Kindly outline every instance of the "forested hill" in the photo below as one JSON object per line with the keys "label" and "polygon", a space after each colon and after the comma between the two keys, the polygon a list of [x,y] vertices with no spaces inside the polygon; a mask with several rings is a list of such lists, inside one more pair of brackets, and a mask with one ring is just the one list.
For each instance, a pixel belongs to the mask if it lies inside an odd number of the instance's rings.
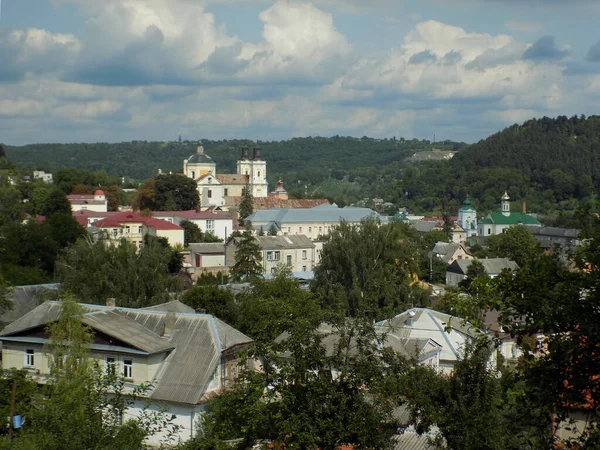
{"label": "forested hill", "polygon": [[521,125],[513,125],[471,146],[458,154],[451,162],[451,166],[468,170],[484,168],[517,168],[533,182],[548,187],[549,178],[563,177],[563,182],[574,185],[581,176],[590,176],[596,186],[600,186],[600,116],[574,116],[570,118],[560,116],[554,119],[546,117],[527,121]]}
{"label": "forested hill", "polygon": [[[433,144],[426,140],[384,139],[342,137],[336,136],[328,138],[321,137],[295,138],[285,141],[260,142],[263,157],[268,163],[269,182],[273,183],[279,175],[288,180],[299,180],[303,183],[314,184],[330,178],[338,179],[375,178],[385,172],[397,172],[407,158],[416,152],[436,150],[458,150],[467,144],[447,141]],[[195,152],[197,141],[167,142],[134,141],[121,143],[69,144],[40,144],[17,147],[7,147],[8,158],[16,164],[33,168],[44,168],[54,172],[63,168],[79,168],[94,171],[106,171],[109,175],[130,177],[140,180],[151,177],[160,169],[164,172],[181,172],[183,159]],[[220,173],[234,173],[240,147],[244,145],[253,146],[246,141],[235,140],[209,141],[203,140],[205,152],[213,158]]]}

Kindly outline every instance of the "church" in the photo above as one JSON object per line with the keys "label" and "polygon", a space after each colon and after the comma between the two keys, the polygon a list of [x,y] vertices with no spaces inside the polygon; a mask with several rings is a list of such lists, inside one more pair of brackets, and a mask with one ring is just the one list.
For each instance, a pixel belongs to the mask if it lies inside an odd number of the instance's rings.
{"label": "church", "polygon": [[525,206],[525,202],[523,202],[523,207],[522,212],[515,212],[511,211],[510,202],[510,197],[506,191],[501,199],[501,211],[496,211],[488,213],[483,219],[479,220],[477,227],[478,235],[484,237],[503,233],[509,227],[521,224],[528,225],[541,226],[541,224],[537,219],[526,213]]}
{"label": "church", "polygon": [[200,142],[195,153],[183,161],[183,174],[197,182],[202,207],[220,207],[230,204],[232,199],[241,197],[243,188],[248,186],[255,199],[268,197],[268,188],[266,174],[266,163],[261,156],[261,148],[257,147],[252,148],[252,157],[248,147],[243,147],[238,161],[237,162],[237,174],[218,174],[216,164],[211,157],[205,154],[203,146]]}

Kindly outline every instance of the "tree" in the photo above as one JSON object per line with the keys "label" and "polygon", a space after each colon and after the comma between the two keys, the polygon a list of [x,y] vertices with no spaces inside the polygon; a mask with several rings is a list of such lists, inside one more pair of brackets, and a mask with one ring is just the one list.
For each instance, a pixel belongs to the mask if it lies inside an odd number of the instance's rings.
{"label": "tree", "polygon": [[90,189],[85,185],[80,183],[74,186],[70,194],[86,195],[90,195]]}
{"label": "tree", "polygon": [[260,247],[257,240],[253,235],[251,227],[248,225],[242,235],[236,243],[235,260],[236,261],[230,273],[234,281],[248,281],[255,277],[261,276],[262,272],[261,257]]}
{"label": "tree", "polygon": [[467,269],[466,278],[459,283],[459,286],[463,288],[465,291],[470,292],[471,284],[477,279],[483,278],[487,278],[488,276],[484,266],[481,261],[477,259],[473,259],[469,265]]}
{"label": "tree", "polygon": [[520,224],[506,229],[504,233],[488,237],[488,245],[489,249],[500,257],[505,257],[514,261],[520,266],[525,265],[527,261],[536,255],[539,251],[540,247],[533,234],[526,226]]}
{"label": "tree", "polygon": [[[245,372],[242,382],[229,391],[209,402],[201,433],[196,441],[189,444],[187,449],[218,448],[225,441],[239,439],[239,448],[247,448],[259,441],[270,442],[274,448],[316,448],[334,450],[344,443],[355,447],[384,449],[393,447],[393,436],[399,425],[392,415],[393,396],[385,389],[389,363],[383,356],[371,323],[359,320],[333,320],[329,323],[323,322],[324,316],[301,302],[291,307],[294,320],[287,320],[287,332],[279,338],[275,346],[265,349],[261,359],[263,366],[261,372]],[[329,346],[324,344],[324,336],[334,343]]]}
{"label": "tree", "polygon": [[184,229],[184,245],[187,246],[191,243],[196,243],[203,242],[203,234],[199,227],[194,223],[188,220],[182,220],[179,225]]}
{"label": "tree", "polygon": [[245,220],[253,214],[254,208],[252,192],[250,186],[246,185],[242,190],[242,195],[239,206],[239,226],[245,226]]}
{"label": "tree", "polygon": [[49,217],[56,213],[71,215],[72,213],[71,209],[71,205],[66,196],[62,191],[58,189],[53,189],[50,193],[44,203],[40,212],[44,216]]}
{"label": "tree", "polygon": [[4,186],[0,185],[0,227],[10,223],[17,223],[23,220],[24,213],[23,208],[22,197],[19,191],[14,187],[7,184]]}
{"label": "tree", "polygon": [[138,251],[135,245],[124,240],[115,245],[110,245],[101,240],[94,242],[83,238],[65,251],[56,262],[56,275],[64,290],[89,303],[104,304],[107,298],[116,298],[118,306],[142,307],[170,300],[170,292],[177,292],[182,289],[182,279],[178,277],[179,270],[172,267],[176,251],[166,247],[157,241],[151,240]]}
{"label": "tree", "polygon": [[3,314],[7,310],[12,309],[13,303],[11,299],[12,289],[9,283],[0,275],[0,314]]}
{"label": "tree", "polygon": [[126,393],[124,380],[112,371],[105,372],[89,358],[90,345],[93,341],[93,331],[83,324],[81,307],[73,300],[68,298],[62,301],[62,311],[57,321],[49,325],[47,329],[49,336],[47,351],[50,357],[50,376],[32,405],[26,426],[12,443],[11,448],[57,450],[67,448],[121,449],[144,449],[144,439],[156,430],[158,424],[165,425],[167,430],[174,430],[173,422],[174,416],[162,413],[151,414],[144,410],[135,418],[121,424],[121,419],[135,399],[149,389],[145,385]]}
{"label": "tree", "polygon": [[273,223],[272,223],[269,228],[268,233],[269,236],[277,236],[278,234],[277,226]]}
{"label": "tree", "polygon": [[155,180],[154,188],[155,198],[155,204],[156,210],[162,211],[169,210],[189,210],[198,208],[200,200],[196,182],[190,178],[176,174],[159,175]]}
{"label": "tree", "polygon": [[64,248],[76,242],[80,238],[82,238],[87,235],[86,229],[81,226],[73,216],[61,213],[56,213],[48,217],[43,225],[48,227],[51,235],[60,248]]}
{"label": "tree", "polygon": [[150,178],[143,183],[138,189],[135,194],[133,198],[133,208],[138,211],[148,210],[152,211],[156,209],[155,198],[155,178]]}
{"label": "tree", "polygon": [[323,246],[321,262],[315,269],[314,291],[318,293],[329,308],[338,309],[351,316],[365,315],[373,319],[381,319],[401,312],[407,304],[413,303],[411,297],[416,288],[413,285],[419,265],[416,233],[406,224],[396,223],[382,225],[372,220],[367,220],[358,225],[352,225],[342,222],[330,232],[328,240]]}
{"label": "tree", "polygon": [[229,324],[235,325],[238,318],[238,307],[233,295],[230,291],[220,288],[216,285],[208,285],[204,286],[194,286],[187,291],[180,300],[197,311],[201,311],[215,316]]}

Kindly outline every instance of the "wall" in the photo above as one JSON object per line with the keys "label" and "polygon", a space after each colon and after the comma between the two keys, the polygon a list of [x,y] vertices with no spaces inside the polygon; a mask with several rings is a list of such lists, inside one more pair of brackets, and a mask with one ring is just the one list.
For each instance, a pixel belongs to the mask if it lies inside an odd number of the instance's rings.
{"label": "wall", "polygon": [[[273,273],[276,268],[281,264],[288,265],[291,267],[292,272],[309,271],[314,270],[315,262],[315,248],[304,248],[302,249],[292,249],[262,250],[262,262],[264,273]],[[279,260],[267,260],[267,252],[272,252],[273,257],[275,252],[279,252]],[[288,256],[291,256],[291,264],[288,264]]]}
{"label": "wall", "polygon": [[458,274],[450,272],[446,272],[446,285],[452,287],[458,286],[459,283],[463,280],[467,278],[467,276],[466,275]]}
{"label": "wall", "polygon": [[149,234],[159,237],[163,237],[167,238],[170,246],[174,246],[178,245],[184,246],[184,229],[165,230],[149,228]]}

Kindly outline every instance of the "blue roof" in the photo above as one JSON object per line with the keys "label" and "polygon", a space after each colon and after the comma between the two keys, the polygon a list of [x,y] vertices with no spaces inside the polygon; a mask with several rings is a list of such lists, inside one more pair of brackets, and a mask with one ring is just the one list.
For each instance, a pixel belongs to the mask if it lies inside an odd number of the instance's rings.
{"label": "blue roof", "polygon": [[246,219],[254,223],[267,223],[271,222],[282,223],[304,223],[323,222],[338,223],[342,220],[353,223],[359,222],[367,218],[381,219],[378,213],[368,208],[347,207],[341,208],[331,205],[324,206],[322,205],[314,208],[304,208],[288,209],[274,208],[267,210],[258,210]]}

